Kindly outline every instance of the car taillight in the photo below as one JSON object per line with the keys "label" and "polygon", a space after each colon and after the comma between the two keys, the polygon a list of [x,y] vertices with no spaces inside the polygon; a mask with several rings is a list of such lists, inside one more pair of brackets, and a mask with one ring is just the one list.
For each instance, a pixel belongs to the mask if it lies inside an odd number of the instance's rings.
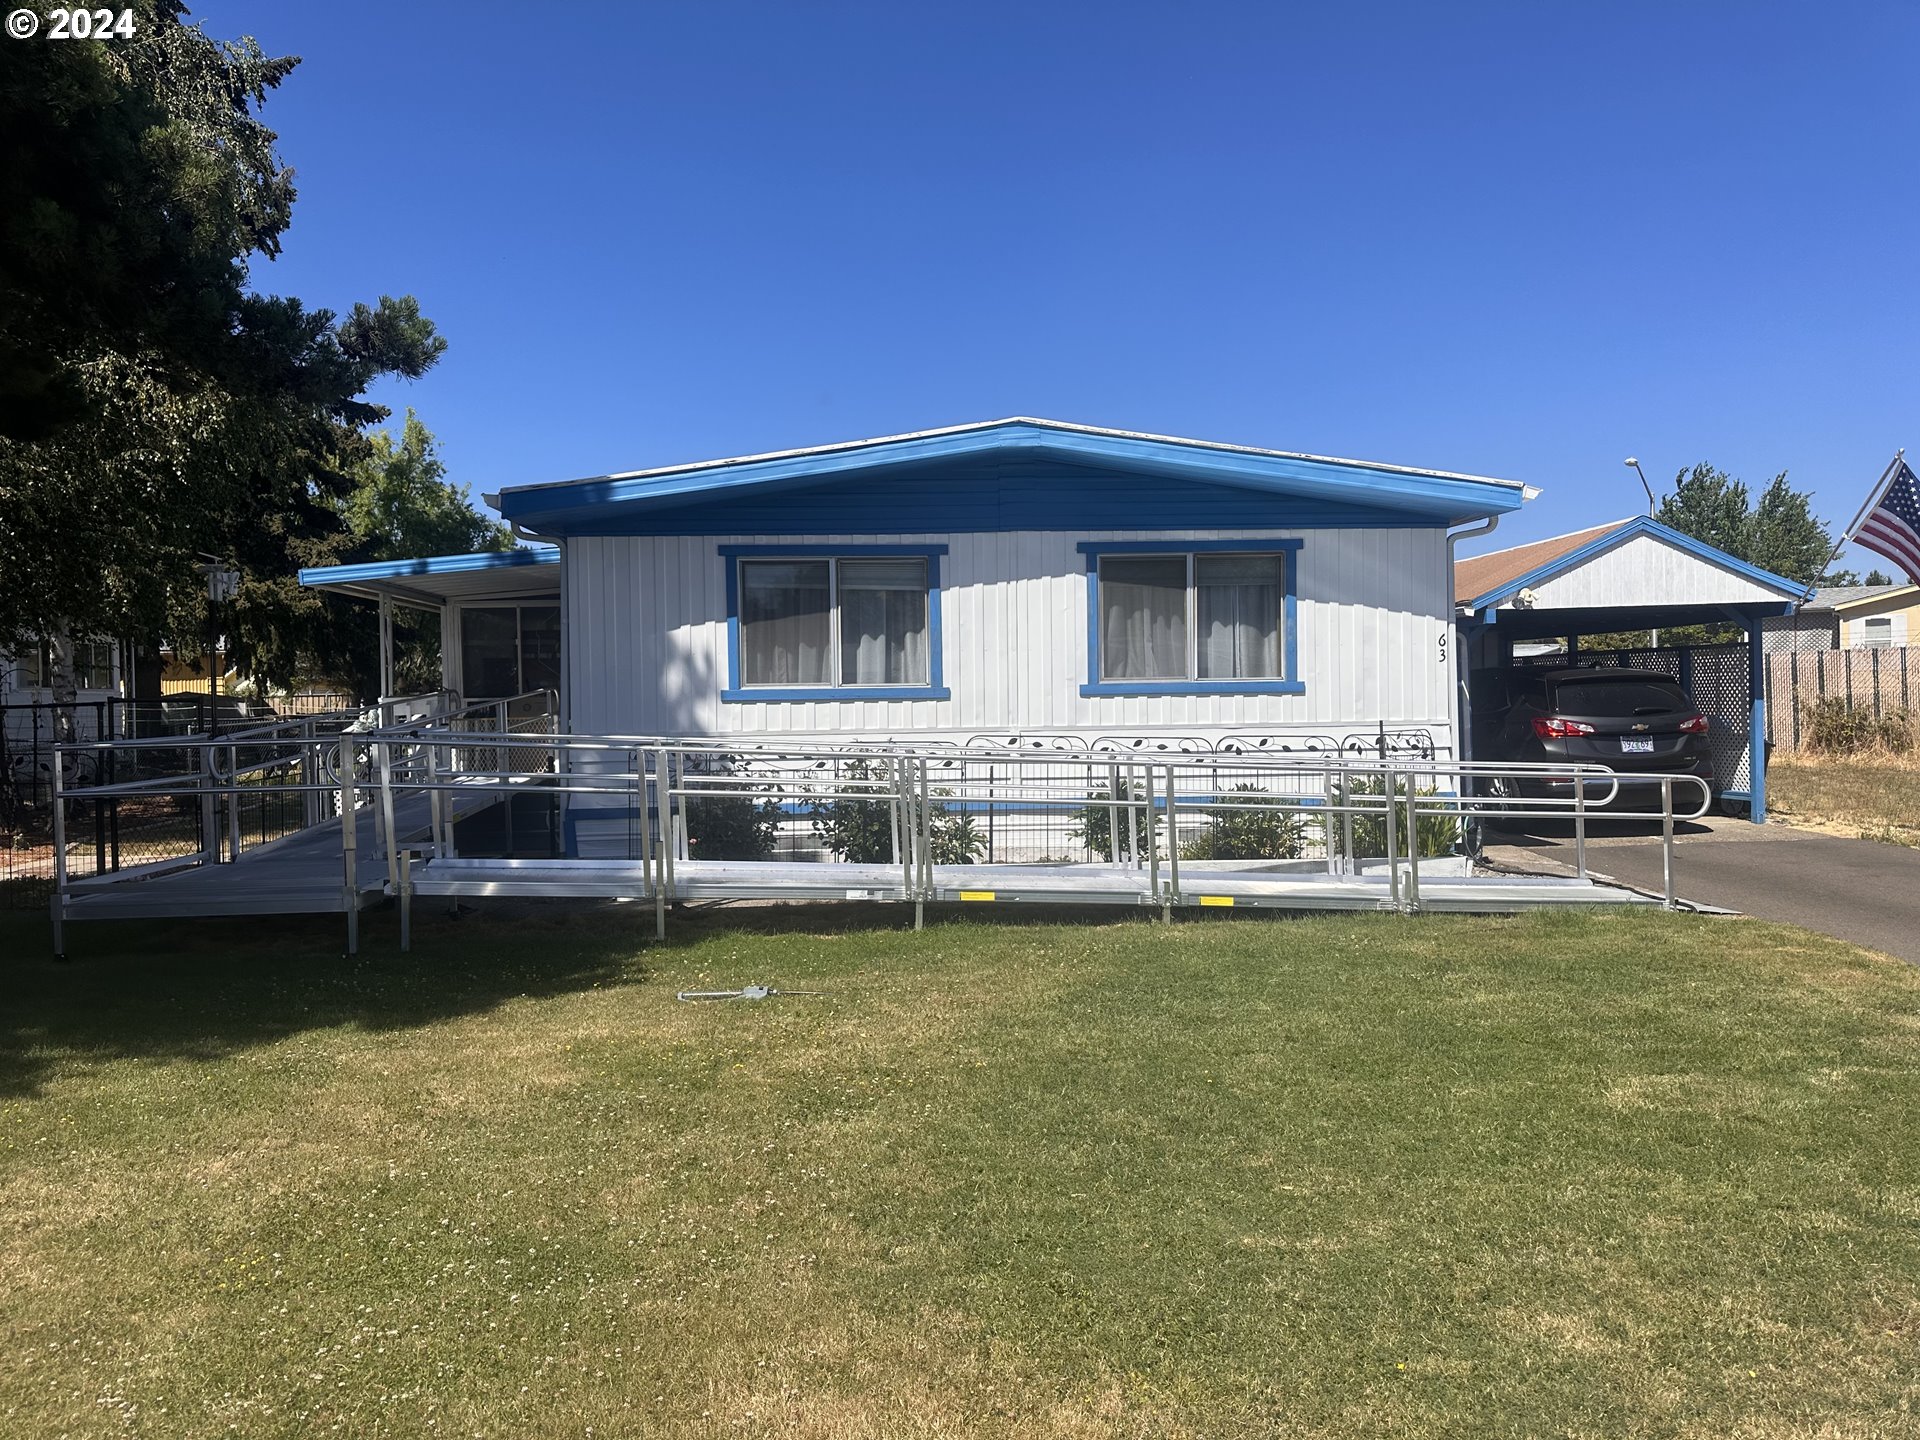
{"label": "car taillight", "polygon": [[1573,736],[1594,734],[1596,729],[1593,725],[1575,720],[1543,717],[1533,719],[1532,726],[1537,736],[1541,738],[1567,738]]}
{"label": "car taillight", "polygon": [[1680,723],[1679,729],[1681,733],[1692,734],[1704,734],[1708,732],[1709,726],[1709,720],[1703,715],[1696,715]]}

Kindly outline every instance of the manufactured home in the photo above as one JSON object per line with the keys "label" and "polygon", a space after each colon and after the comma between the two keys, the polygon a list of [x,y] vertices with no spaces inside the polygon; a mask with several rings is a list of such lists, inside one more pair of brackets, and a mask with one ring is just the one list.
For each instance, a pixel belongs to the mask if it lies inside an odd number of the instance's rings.
{"label": "manufactured home", "polygon": [[1061,743],[1115,741],[1167,748],[1208,748],[1227,740],[1281,750],[1382,746],[1443,757],[1457,753],[1452,551],[1455,527],[1484,529],[1530,494],[1514,481],[1020,418],[850,443],[508,489],[489,499],[537,549],[305,571],[303,584],[441,612],[446,685],[469,699],[557,689],[565,730],[577,734]]}

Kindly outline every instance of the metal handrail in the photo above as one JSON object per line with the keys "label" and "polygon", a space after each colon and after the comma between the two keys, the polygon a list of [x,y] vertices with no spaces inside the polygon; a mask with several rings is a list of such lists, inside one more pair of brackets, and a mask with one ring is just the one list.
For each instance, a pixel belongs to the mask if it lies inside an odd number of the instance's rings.
{"label": "metal handrail", "polygon": [[[1110,748],[998,748],[895,741],[768,740],[733,737],[586,736],[552,733],[554,692],[540,689],[504,700],[466,703],[396,725],[328,730],[323,717],[298,717],[298,735],[277,735],[285,725],[223,736],[71,743],[60,750],[172,748],[200,762],[190,773],[115,783],[72,785],[55,776],[57,831],[67,801],[177,793],[202,799],[278,791],[337,799],[347,890],[357,895],[357,812],[373,807],[373,842],[386,861],[388,887],[407,902],[414,850],[432,860],[453,858],[454,811],[445,797],[538,784],[543,794],[629,797],[638,823],[639,892],[653,898],[660,928],[686,853],[687,805],[706,799],[776,800],[790,807],[837,801],[887,802],[899,887],[888,898],[912,899],[918,914],[936,890],[932,820],[935,802],[968,807],[1010,805],[1045,814],[1107,812],[1109,861],[1143,873],[1148,901],[1166,913],[1187,901],[1180,854],[1182,821],[1238,812],[1277,812],[1315,822],[1330,874],[1364,859],[1356,853],[1356,821],[1382,822],[1389,903],[1400,909],[1420,908],[1421,820],[1572,818],[1584,877],[1586,821],[1618,800],[1623,784],[1659,783],[1667,851],[1667,901],[1673,905],[1671,835],[1674,821],[1704,815],[1712,792],[1698,777],[1639,774],[1593,764],[1463,761],[1331,751],[1117,751]],[[396,833],[396,798],[410,794],[430,799],[431,842],[408,847]],[[1567,796],[1466,793],[1490,779],[1569,781]],[[242,778],[294,765],[311,765],[301,778],[264,785],[239,783]],[[1675,813],[1675,780],[1692,782],[1702,793],[1698,810]],[[215,839],[178,863],[206,863],[219,857]],[[56,864],[59,896],[70,887],[62,857]],[[840,773],[862,761],[875,769],[868,777]],[[1235,788],[1249,781],[1270,787],[1253,796]],[[514,764],[523,754],[538,762],[533,770]],[[248,760],[241,751],[280,751]]]}

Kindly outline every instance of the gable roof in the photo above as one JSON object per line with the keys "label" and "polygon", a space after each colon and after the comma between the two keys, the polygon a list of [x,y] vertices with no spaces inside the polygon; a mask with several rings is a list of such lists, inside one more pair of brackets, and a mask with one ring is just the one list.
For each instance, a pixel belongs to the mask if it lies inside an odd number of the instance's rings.
{"label": "gable roof", "polygon": [[1458,560],[1455,565],[1455,598],[1479,596],[1504,587],[1510,582],[1573,552],[1628,523],[1623,520],[1519,546]]}
{"label": "gable roof", "polygon": [[[1807,586],[1764,570],[1649,517],[1638,517],[1455,563],[1455,606],[1475,611],[1505,603],[1520,592],[1569,573],[1642,535],[1660,541],[1697,559],[1795,602],[1807,595]],[[1468,565],[1480,567],[1463,575]]]}
{"label": "gable roof", "polygon": [[[1029,417],[1016,417],[961,426],[552,483],[515,486],[487,498],[504,516],[533,532],[560,535],[589,530],[614,518],[717,500],[742,500],[766,493],[821,486],[858,477],[984,460],[1038,459],[1066,466],[1197,482],[1255,492],[1372,507],[1413,517],[1420,523],[1453,523],[1516,510],[1532,492],[1516,481],[1095,427]],[[1098,489],[1097,476],[1086,476],[1088,489]]]}

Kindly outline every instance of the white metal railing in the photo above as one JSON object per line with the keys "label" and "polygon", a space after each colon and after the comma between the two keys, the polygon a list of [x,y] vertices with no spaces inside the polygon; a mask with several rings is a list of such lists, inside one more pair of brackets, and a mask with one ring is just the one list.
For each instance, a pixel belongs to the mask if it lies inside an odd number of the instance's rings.
{"label": "white metal railing", "polygon": [[[1597,765],[1513,764],[1322,756],[1138,754],[1055,750],[1042,754],[897,744],[744,744],[736,740],[554,735],[538,747],[552,757],[541,790],[576,807],[574,817],[626,820],[629,898],[652,900],[663,933],[666,908],[682,896],[679,875],[692,859],[688,822],[696,807],[722,801],[775,808],[786,823],[842,805],[863,803],[885,809],[885,854],[861,858],[896,869],[898,880],[873,897],[913,901],[918,919],[934,892],[941,840],[935,834],[936,815],[991,813],[996,805],[1052,814],[1057,832],[1077,822],[1083,843],[1095,834],[1088,817],[1104,817],[1098,860],[1143,872],[1147,901],[1167,910],[1188,902],[1180,867],[1194,864],[1182,825],[1210,826],[1222,815],[1286,816],[1317,843],[1327,874],[1354,876],[1372,860],[1382,862],[1390,907],[1418,910],[1422,853],[1437,826],[1464,842],[1466,824],[1492,819],[1565,818],[1574,828],[1577,876],[1586,879],[1587,821],[1618,801],[1623,785],[1655,785],[1660,793],[1670,906],[1672,825],[1704,814],[1711,796],[1706,783],[1690,776],[1623,773]],[[409,752],[406,766],[381,762],[382,807],[390,814],[407,791],[444,795],[522,782],[524,768],[481,770],[459,764],[458,755],[481,753],[470,737],[424,733],[386,737],[386,744]],[[409,899],[413,859],[458,859],[449,827],[436,821],[426,842],[391,856],[394,893]],[[1571,782],[1567,794],[1462,795],[1492,780]],[[1696,787],[1699,807],[1677,810],[1675,785]]]}
{"label": "white metal railing", "polygon": [[[356,940],[362,861],[377,861],[408,929],[414,863],[458,860],[455,827],[472,810],[535,789],[578,824],[610,832],[624,894],[653,902],[657,928],[702,871],[690,825],[725,804],[768,815],[790,845],[812,818],[858,806],[878,836],[857,859],[890,877],[872,887],[876,898],[913,902],[918,923],[944,869],[984,857],[989,864],[1075,863],[1127,874],[1139,900],[1168,914],[1207,887],[1188,879],[1220,872],[1220,860],[1201,844],[1241,817],[1257,832],[1292,836],[1281,859],[1341,879],[1385,880],[1385,906],[1410,911],[1421,908],[1422,865],[1438,847],[1463,849],[1468,826],[1489,820],[1565,819],[1573,829],[1577,876],[1586,878],[1587,821],[1617,812],[1623,786],[1648,787],[1660,796],[1666,903],[1673,906],[1673,825],[1706,813],[1710,788],[1693,776],[1624,773],[1596,765],[1466,762],[1403,756],[1211,750],[1197,753],[1051,744],[1048,748],[558,735],[551,691],[463,704],[444,695],[382,704],[381,714],[411,714],[401,723],[292,721],[212,739],[105,742],[73,748],[172,757],[153,774],[61,788],[56,798],[56,921],[69,898],[89,886],[172,868],[235,861],[248,849],[247,803],[267,794],[293,800],[307,829],[337,820],[350,947]],[[115,804],[158,797],[198,808],[190,844],[138,867],[71,874],[60,834],[69,806]],[[1700,795],[1697,809],[1675,802],[1690,784]],[[976,848],[954,852],[961,821]],[[1484,794],[1491,783],[1535,793]],[[1545,781],[1561,781],[1565,794],[1542,793]]]}
{"label": "white metal railing", "polygon": [[511,731],[550,731],[555,707],[550,690],[469,707],[449,690],[413,697],[387,697],[365,711],[345,710],[236,726],[219,733],[78,741],[57,746],[50,779],[56,949],[60,946],[59,924],[72,898],[103,886],[236,861],[252,850],[341,817],[348,832],[372,797],[366,764],[386,747],[373,741],[395,722],[417,727],[448,727],[476,715],[490,732],[501,705],[512,710]]}

